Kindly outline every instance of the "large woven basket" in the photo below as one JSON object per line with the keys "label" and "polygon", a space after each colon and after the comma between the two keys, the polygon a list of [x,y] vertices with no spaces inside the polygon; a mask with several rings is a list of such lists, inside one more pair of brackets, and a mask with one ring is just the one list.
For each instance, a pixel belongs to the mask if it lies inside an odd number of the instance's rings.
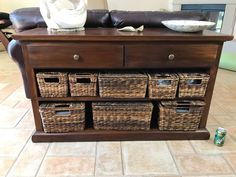
{"label": "large woven basket", "polygon": [[149,77],[149,82],[148,86],[149,96],[150,98],[167,99],[174,99],[176,95],[176,91],[178,86],[178,82],[179,80],[178,75],[174,74],[164,73],[153,73],[148,75]]}
{"label": "large woven basket", "polygon": [[182,130],[184,131],[197,130],[204,110],[205,103],[202,101],[190,101],[184,100],[182,101],[162,101],[159,105],[159,116],[158,125],[160,130]]}
{"label": "large woven basket", "polygon": [[153,105],[151,103],[125,102],[113,103],[115,102],[99,102],[97,103],[92,103],[94,128],[98,130],[149,130],[150,128],[150,124],[152,112]]}
{"label": "large woven basket", "polygon": [[96,96],[97,94],[97,74],[91,73],[71,73],[69,74],[70,92],[71,96]]}
{"label": "large woven basket", "polygon": [[206,90],[210,76],[208,74],[202,73],[180,73],[178,74],[180,79],[179,82],[179,91],[178,96],[181,97],[204,97],[205,95]]}
{"label": "large woven basket", "polygon": [[50,103],[46,104],[41,104],[39,108],[40,113],[41,115],[44,132],[49,133],[73,132],[83,130],[85,125],[85,104],[83,103]]}
{"label": "large woven basket", "polygon": [[41,96],[44,97],[66,97],[68,93],[68,88],[67,83],[68,79],[67,77],[67,73],[59,72],[39,72],[41,73],[37,73],[36,76],[40,93]]}
{"label": "large woven basket", "polygon": [[125,74],[119,73],[107,73],[103,74],[99,74],[98,81],[99,79],[99,93],[101,97],[120,98],[144,98],[146,94],[147,85],[148,77],[146,74],[134,73],[123,73]]}

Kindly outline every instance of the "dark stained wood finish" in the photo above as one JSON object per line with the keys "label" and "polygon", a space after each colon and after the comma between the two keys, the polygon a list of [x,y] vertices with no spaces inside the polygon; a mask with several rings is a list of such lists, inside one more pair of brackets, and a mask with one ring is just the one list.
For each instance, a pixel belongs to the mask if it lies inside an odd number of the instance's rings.
{"label": "dark stained wood finish", "polygon": [[[53,33],[49,33],[45,28],[38,28],[13,35],[13,37],[21,41],[23,48],[25,68],[30,87],[30,94],[35,121],[36,131],[32,138],[34,142],[70,141],[129,140],[167,140],[208,139],[210,135],[206,128],[207,119],[216,77],[223,41],[232,40],[232,36],[217,33],[210,31],[205,31],[198,33],[179,33],[166,29],[145,29],[143,33],[135,33],[119,32],[115,29],[106,29],[102,28],[90,29],[81,32]],[[193,98],[194,100],[199,99],[206,101],[204,113],[201,120],[199,130],[195,131],[159,131],[157,128],[157,111],[152,117],[151,130],[147,131],[99,131],[92,129],[91,106],[91,102],[96,101],[151,101],[156,105],[160,99],[153,100],[148,98],[136,99],[122,99],[91,97],[76,97],[56,98],[43,98],[39,97],[35,76],[37,71],[48,71],[51,69],[54,71],[58,69],[70,72],[94,69],[99,72],[105,69],[111,70],[118,69],[122,72],[124,70],[130,70],[141,71],[149,69],[153,71],[181,71],[182,69],[190,71],[204,71],[210,73],[210,80],[207,89],[206,94],[204,98]],[[50,102],[53,101],[84,101],[88,107],[86,111],[86,125],[89,129],[80,132],[68,133],[44,133],[39,112],[39,105],[43,102]],[[79,54],[81,60],[75,62],[72,55]],[[171,61],[168,59],[169,54],[174,54],[175,58]]]}
{"label": "dark stained wood finish", "polygon": [[[210,44],[191,44],[187,45],[182,43],[174,45],[172,44],[168,44],[162,45],[164,44],[148,45],[128,45],[125,47],[126,55],[125,66],[130,68],[134,67],[153,68],[178,68],[201,67],[208,67],[212,65],[215,61],[217,55],[218,45]],[[168,58],[170,54],[174,55],[173,61]]]}
{"label": "dark stained wood finish", "polygon": [[49,41],[47,40],[54,41],[84,41],[82,42],[89,41],[95,42],[106,41],[113,41],[111,42],[117,41],[128,42],[132,41],[137,42],[143,41],[141,42],[166,41],[199,41],[204,42],[202,41],[208,42],[213,41],[215,42],[232,40],[233,36],[222,34],[216,33],[212,31],[206,30],[202,32],[196,33],[183,33],[175,32],[171,30],[164,28],[145,28],[143,32],[139,33],[133,32],[121,32],[114,28],[88,28],[84,31],[76,32],[55,32],[57,33],[48,32],[46,28],[37,28],[30,30],[26,31],[13,35],[13,38],[18,40],[25,41]]}
{"label": "dark stained wood finish", "polygon": [[[26,46],[29,54],[30,61],[29,61],[32,66],[37,67],[61,68],[94,68],[115,67],[123,67],[123,45],[111,45],[113,44],[108,45],[92,43],[88,44],[64,43],[34,43]],[[74,61],[74,55],[79,55],[79,59]]]}
{"label": "dark stained wood finish", "polygon": [[64,142],[65,140],[69,142],[78,141],[125,141],[146,140],[205,140],[209,139],[210,135],[208,131],[205,129],[200,129],[196,131],[190,131],[187,133],[184,131],[161,131],[157,130],[143,131],[115,131],[93,130],[88,129],[81,132],[61,133],[46,133],[38,131],[39,132],[35,132],[32,138],[33,143],[34,142]]}

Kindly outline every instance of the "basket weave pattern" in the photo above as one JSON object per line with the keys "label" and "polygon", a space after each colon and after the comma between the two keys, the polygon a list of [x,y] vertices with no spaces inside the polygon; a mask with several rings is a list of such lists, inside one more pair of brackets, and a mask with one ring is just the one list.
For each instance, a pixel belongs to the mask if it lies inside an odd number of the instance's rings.
{"label": "basket weave pattern", "polygon": [[[67,83],[68,79],[67,77],[67,73],[57,72],[43,72],[41,73],[37,73],[36,76],[40,93],[41,96],[44,97],[66,97],[68,93],[68,88]],[[48,78],[48,82],[47,80]],[[54,78],[54,82],[53,80]]]}
{"label": "basket weave pattern", "polygon": [[84,130],[85,122],[85,104],[83,103],[51,103],[47,104],[41,104],[39,110],[41,115],[44,131],[44,132],[49,133],[54,133],[73,132],[83,130]]}
{"label": "basket weave pattern", "polygon": [[184,101],[180,102],[176,101],[164,101],[159,104],[159,118],[158,122],[160,131],[161,130],[181,130],[186,131],[193,130],[197,130],[201,119],[204,108],[205,103],[202,101]]}
{"label": "basket weave pattern", "polygon": [[181,97],[204,97],[205,95],[206,90],[208,82],[210,77],[208,74],[200,73],[180,73],[179,76],[180,79],[179,84],[179,92],[178,96]]}
{"label": "basket weave pattern", "polygon": [[[87,73],[70,73],[69,76],[70,90],[71,96],[96,96],[97,94],[97,74]],[[83,82],[83,80],[88,80],[89,82],[87,83]],[[81,83],[80,81],[81,79]]]}
{"label": "basket weave pattern", "polygon": [[93,116],[94,128],[97,130],[149,130],[150,128],[150,124],[152,112],[153,107],[151,103],[142,103],[134,102],[136,103],[122,102],[117,103],[105,102],[100,102],[98,103],[94,103],[92,104],[93,112]]}
{"label": "basket weave pattern", "polygon": [[177,75],[175,74],[161,73],[158,73],[154,74],[149,74],[149,82],[148,86],[149,98],[168,99],[173,99],[175,98],[179,80]]}
{"label": "basket weave pattern", "polygon": [[99,83],[99,92],[101,97],[120,98],[144,98],[146,94],[147,84],[148,79],[147,75],[143,74],[135,73],[123,74],[115,73],[117,74],[108,73],[106,74],[99,74],[99,79],[98,77]]}

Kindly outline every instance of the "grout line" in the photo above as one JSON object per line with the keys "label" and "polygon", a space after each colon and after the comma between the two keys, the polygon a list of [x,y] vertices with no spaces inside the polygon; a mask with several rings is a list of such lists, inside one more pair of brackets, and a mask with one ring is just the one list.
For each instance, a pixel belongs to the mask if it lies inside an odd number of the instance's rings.
{"label": "grout line", "polygon": [[6,174],[6,177],[7,177],[15,165],[18,159],[25,148],[29,142],[31,138],[33,131],[32,131],[30,135],[27,139],[25,143],[16,157],[16,158],[13,163],[9,169]]}
{"label": "grout line", "polygon": [[41,162],[38,166],[38,168],[34,176],[35,177],[37,177],[38,174],[44,160],[46,156],[51,145],[51,144],[50,142],[43,157]]}
{"label": "grout line", "polygon": [[229,161],[225,158],[223,154],[221,154],[221,156],[225,161],[226,163],[234,173],[235,174],[236,174],[236,170],[234,170],[234,169]]}
{"label": "grout line", "polygon": [[123,154],[122,156],[123,152],[122,147],[122,142],[120,140],[120,151],[121,155],[120,153],[121,160],[122,174],[123,175],[125,175],[125,173],[123,161]]}
{"label": "grout line", "polygon": [[31,108],[27,108],[29,109],[20,117],[22,118],[19,118],[19,120],[15,125],[13,128],[17,128],[17,127],[21,121],[26,117],[24,116],[28,116],[26,115],[30,112]]}
{"label": "grout line", "polygon": [[172,152],[170,147],[169,146],[168,141],[164,141],[171,155],[177,170],[178,174],[178,175],[182,176],[182,175],[178,167],[174,154]]}
{"label": "grout line", "polygon": [[94,168],[94,172],[93,173],[95,177],[96,175],[97,161],[97,157],[98,153],[97,155],[98,149],[97,151],[98,147],[97,149],[98,145],[98,142],[96,142],[95,149],[95,157]]}

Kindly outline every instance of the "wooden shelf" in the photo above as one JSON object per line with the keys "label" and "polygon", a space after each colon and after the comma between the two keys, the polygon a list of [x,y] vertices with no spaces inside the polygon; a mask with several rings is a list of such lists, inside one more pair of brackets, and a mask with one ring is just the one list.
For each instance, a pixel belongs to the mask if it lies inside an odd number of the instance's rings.
{"label": "wooden shelf", "polygon": [[47,133],[40,131],[36,131],[32,137],[32,141],[35,142],[60,142],[87,141],[124,141],[147,140],[199,140],[205,140],[209,139],[210,135],[209,131],[206,129],[202,129],[195,131],[162,131],[153,129],[148,131],[120,131],[108,130],[104,130],[84,129],[86,130],[80,132],[62,133]]}
{"label": "wooden shelf", "polygon": [[[86,102],[93,101],[130,101],[134,102],[141,101],[160,101],[169,100],[167,99],[158,99],[142,98],[103,98],[96,96],[98,97],[71,97],[55,98],[46,98],[38,97],[37,100],[40,101],[82,101]],[[203,100],[205,99],[201,97],[189,98],[191,97],[188,97],[184,98],[175,98],[175,100]],[[173,99],[168,99],[171,100]]]}

